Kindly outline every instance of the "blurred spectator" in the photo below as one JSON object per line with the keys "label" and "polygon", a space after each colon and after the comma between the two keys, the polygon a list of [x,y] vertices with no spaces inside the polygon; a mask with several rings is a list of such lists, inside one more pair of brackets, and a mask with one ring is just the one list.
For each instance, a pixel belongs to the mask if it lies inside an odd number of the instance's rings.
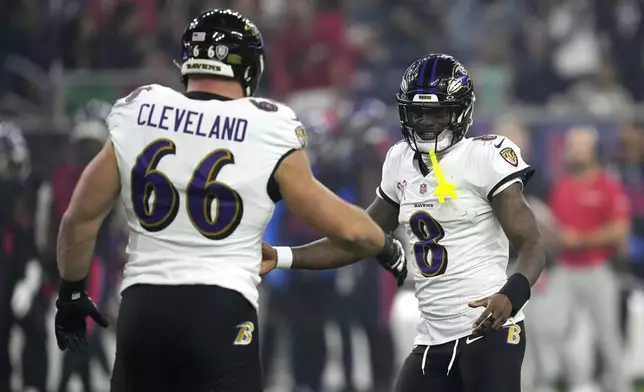
{"label": "blurred spectator", "polygon": [[[644,282],[644,160],[643,156],[644,138],[644,129],[640,123],[627,122],[621,125],[619,137],[619,150],[614,167],[616,176],[621,182],[630,201],[633,214],[631,230],[631,235],[624,253],[630,263],[630,269],[634,276]],[[628,321],[628,301],[632,291],[625,287],[621,304],[622,336],[626,336]]]}
{"label": "blurred spectator", "polygon": [[398,88],[400,81],[401,70],[395,66],[396,60],[391,50],[385,43],[385,35],[382,27],[373,25],[357,25],[352,28],[350,32],[350,37],[358,55],[356,76],[355,81],[355,96],[362,97],[372,97],[390,102]]}
{"label": "blurred spectator", "polygon": [[96,44],[99,51],[96,67],[121,69],[126,68],[134,68],[142,62],[144,46],[147,38],[144,32],[144,19],[140,9],[134,3],[124,2],[118,2],[114,12],[105,28],[100,30]]}
{"label": "blurred spectator", "polygon": [[458,0],[450,2],[447,6],[442,2],[434,2],[433,7],[437,9],[445,8],[449,10],[446,15],[447,25],[449,29],[447,36],[451,41],[454,51],[454,55],[467,65],[473,63],[476,54],[481,45],[489,45],[486,41],[494,45],[495,30],[502,25],[506,31],[506,39],[512,40],[524,20],[525,13],[524,8],[524,2],[517,0]]}
{"label": "blurred spectator", "polygon": [[520,40],[519,50],[515,53],[515,71],[513,77],[514,95],[520,102],[530,104],[545,104],[553,94],[562,92],[562,82],[556,72],[552,64],[551,48],[547,39],[546,32],[537,23],[529,23],[525,28],[522,36]]}
{"label": "blurred spectator", "polygon": [[555,46],[553,52],[553,61],[559,75],[565,80],[574,80],[593,73],[597,71],[601,62],[601,52],[600,43],[593,24],[593,16],[589,1],[583,0],[569,0],[571,1],[551,2],[546,7],[550,8],[544,16],[545,22],[548,28],[549,34]]}
{"label": "blurred spectator", "polygon": [[631,97],[627,90],[619,84],[614,66],[611,62],[605,61],[594,75],[588,79],[583,80],[570,88],[569,97],[573,105],[580,105],[593,114],[602,116],[620,114],[628,114],[633,102]]}
{"label": "blurred spectator", "polygon": [[44,321],[47,305],[43,306],[41,292],[43,277],[43,268],[37,257],[33,235],[33,192],[30,181],[30,154],[21,130],[13,124],[4,122],[0,126],[0,312],[0,390],[9,390],[8,382],[11,378],[11,366],[8,352],[11,329],[15,322],[19,324],[25,336],[25,345],[21,354],[21,364],[23,368],[23,388],[32,387],[44,392],[47,374],[46,334]]}
{"label": "blurred spectator", "polygon": [[642,56],[632,54],[641,53],[644,48],[644,5],[641,1],[633,0],[610,2],[599,0],[594,0],[593,3],[595,12],[597,29],[599,34],[608,41],[608,47],[612,58],[616,63],[617,72],[622,82],[636,100],[641,101],[644,96],[641,87],[644,82],[642,70],[644,65]]}
{"label": "blurred spectator", "polygon": [[73,69],[78,68],[87,69],[97,64],[98,60],[98,47],[97,42],[99,30],[96,20],[89,7],[84,7],[76,14],[71,18],[65,20],[62,25],[59,37],[59,44],[60,50],[59,55],[64,67]]}
{"label": "blurred spectator", "polygon": [[[549,203],[558,224],[561,251],[556,268],[551,275],[549,288],[558,299],[557,306],[551,314],[551,319],[560,320],[566,325],[570,325],[573,315],[580,310],[588,311],[593,321],[599,346],[605,366],[605,386],[612,391],[626,392],[631,390],[622,369],[623,346],[619,332],[619,283],[608,262],[628,235],[630,220],[629,204],[620,184],[613,179],[598,163],[598,137],[596,129],[579,127],[568,131],[565,141],[568,174],[554,183]],[[584,390],[592,385],[589,378],[577,369],[577,354],[565,356],[568,361],[569,381],[573,390]],[[561,348],[565,341],[562,335]]]}
{"label": "blurred spectator", "polygon": [[440,52],[446,49],[445,44],[446,40],[442,18],[442,7],[437,7],[435,1],[415,1],[394,2],[389,13],[389,21],[386,36],[387,44],[393,52],[399,66],[406,66],[416,58],[425,53]]}
{"label": "blurred spectator", "polygon": [[500,30],[496,30],[488,36],[482,38],[479,46],[481,53],[479,60],[470,67],[472,77],[476,82],[476,89],[477,105],[481,111],[494,112],[506,106],[509,102],[509,94],[511,93],[512,69],[508,61],[508,41],[506,37],[507,32]]}
{"label": "blurred spectator", "polygon": [[350,49],[347,45],[345,27],[343,17],[339,10],[328,10],[321,12],[315,13],[315,4],[313,0],[292,0],[290,8],[284,22],[280,24],[276,39],[269,50],[270,56],[269,70],[272,96],[281,100],[287,100],[292,93],[305,90],[333,88],[340,92],[351,86],[353,73],[353,62]]}

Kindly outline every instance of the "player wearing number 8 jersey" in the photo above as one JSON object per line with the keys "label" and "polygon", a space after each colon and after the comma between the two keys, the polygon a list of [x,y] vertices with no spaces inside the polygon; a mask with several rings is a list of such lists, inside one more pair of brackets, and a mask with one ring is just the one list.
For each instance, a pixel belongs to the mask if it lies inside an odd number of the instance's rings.
{"label": "player wearing number 8 jersey", "polygon": [[[407,245],[406,261],[411,264],[422,318],[418,326],[414,349],[401,370],[396,387],[397,392],[437,391],[444,392],[519,392],[521,366],[525,348],[521,309],[529,299],[531,286],[537,279],[545,262],[545,254],[533,214],[523,198],[522,189],[533,171],[524,161],[517,146],[506,138],[490,135],[474,138],[464,138],[472,122],[472,112],[475,99],[472,81],[466,69],[450,55],[432,54],[417,59],[405,72],[397,97],[403,140],[390,149],[383,164],[382,180],[375,200],[367,211],[387,232],[403,226]],[[358,257],[336,247],[326,239],[291,249],[292,268],[332,268],[354,262]],[[268,272],[287,250],[265,247],[262,272]],[[507,276],[509,242],[517,249],[519,256],[515,272]]]}
{"label": "player wearing number 8 jersey", "polygon": [[115,104],[109,117],[110,140],[83,174],[61,225],[58,247],[58,265],[62,280],[57,304],[56,333],[60,349],[77,351],[85,346],[85,316],[91,316],[103,325],[107,324],[83,289],[99,223],[117,199],[125,206],[130,234],[117,330],[117,350],[111,385],[112,391],[233,391],[258,392],[262,390],[256,313],[261,255],[261,238],[277,201],[283,198],[297,216],[334,238],[335,244],[365,256],[373,255],[386,265],[397,265],[403,274],[403,246],[386,233],[363,211],[344,202],[314,179],[303,149],[307,134],[291,108],[265,99],[253,98],[265,65],[262,38],[254,24],[230,10],[212,10],[191,21],[182,38],[181,75],[187,91],[185,95],[159,85],[142,86]]}

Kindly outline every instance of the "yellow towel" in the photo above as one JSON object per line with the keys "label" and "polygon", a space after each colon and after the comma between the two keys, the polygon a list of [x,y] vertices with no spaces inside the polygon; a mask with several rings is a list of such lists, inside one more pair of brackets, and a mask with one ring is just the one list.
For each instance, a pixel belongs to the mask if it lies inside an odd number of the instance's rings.
{"label": "yellow towel", "polygon": [[457,199],[458,197],[455,184],[448,182],[445,178],[440,165],[437,159],[435,151],[431,151],[429,153],[432,166],[434,172],[438,183],[436,190],[434,191],[434,195],[438,197],[440,205],[441,204],[445,203],[445,199],[448,195],[453,199]]}

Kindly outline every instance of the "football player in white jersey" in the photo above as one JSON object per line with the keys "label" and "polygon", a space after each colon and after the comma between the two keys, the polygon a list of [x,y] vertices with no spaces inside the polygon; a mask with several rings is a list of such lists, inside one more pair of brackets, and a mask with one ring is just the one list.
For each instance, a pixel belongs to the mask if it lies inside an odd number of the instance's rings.
{"label": "football player in white jersey", "polygon": [[[396,392],[436,391],[447,392],[520,392],[520,371],[525,348],[522,308],[529,299],[531,287],[539,276],[545,262],[545,253],[533,214],[523,196],[522,189],[533,171],[523,160],[517,146],[507,138],[490,135],[474,138],[464,138],[471,124],[475,98],[472,81],[466,69],[450,55],[431,54],[418,59],[406,70],[397,97],[403,140],[389,150],[383,166],[382,181],[375,200],[367,211],[387,233],[402,225],[408,247],[407,262],[411,264],[422,318],[418,326],[414,349],[405,362],[396,386]],[[355,262],[359,257],[336,246],[326,238],[304,246],[289,248],[264,246],[262,273],[269,272],[286,253],[292,268],[311,269],[333,268]],[[516,269],[508,278],[506,271],[509,254],[509,242],[519,253]]]}
{"label": "football player in white jersey", "polygon": [[159,85],[142,86],[115,104],[108,118],[110,140],[83,173],[61,225],[57,248],[58,266],[61,278],[55,326],[59,348],[74,351],[85,347],[85,320],[88,315],[104,327],[106,322],[85,292],[85,281],[98,228],[114,202],[120,199],[127,214],[129,230],[128,261],[124,271],[122,297],[117,328],[117,352],[112,378],[112,391],[231,391],[258,392],[262,390],[257,331],[257,305],[262,236],[277,201],[283,198],[297,216],[333,238],[334,244],[363,256],[374,255],[382,264],[397,265],[403,275],[404,257],[402,245],[381,229],[364,211],[341,200],[313,178],[304,150],[306,130],[289,107],[264,99],[253,98],[264,69],[264,52],[261,34],[252,22],[230,10],[214,10],[198,16],[187,26],[182,39],[181,75],[186,88],[185,95]]}

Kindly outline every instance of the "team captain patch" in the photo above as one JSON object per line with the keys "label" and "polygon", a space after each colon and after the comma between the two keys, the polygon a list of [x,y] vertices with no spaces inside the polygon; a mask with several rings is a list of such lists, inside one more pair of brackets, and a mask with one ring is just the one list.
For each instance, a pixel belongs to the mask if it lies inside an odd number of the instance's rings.
{"label": "team captain patch", "polygon": [[516,167],[518,166],[518,157],[515,152],[511,147],[507,147],[500,151],[500,153],[501,157],[507,162]]}

